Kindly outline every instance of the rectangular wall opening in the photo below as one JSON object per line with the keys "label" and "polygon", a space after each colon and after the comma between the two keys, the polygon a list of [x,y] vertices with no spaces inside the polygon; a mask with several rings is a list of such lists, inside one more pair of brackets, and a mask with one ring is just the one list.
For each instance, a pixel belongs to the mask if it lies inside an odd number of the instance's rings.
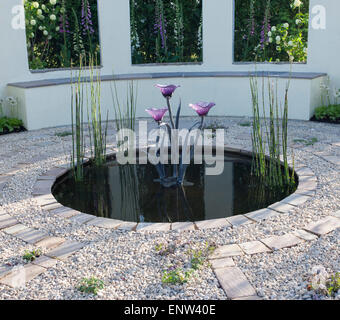
{"label": "rectangular wall opening", "polygon": [[203,23],[202,12],[202,0],[130,0],[131,43],[132,60],[132,64],[148,64],[155,63],[159,64],[166,63],[198,63],[202,62],[202,53],[203,49],[202,34]]}
{"label": "rectangular wall opening", "polygon": [[309,12],[309,0],[234,0],[234,63],[248,62],[275,63],[307,63],[308,34]]}
{"label": "rectangular wall opening", "polygon": [[79,66],[81,56],[84,64],[87,65],[91,56],[94,60],[94,65],[100,66],[100,52],[99,29],[97,7],[97,0],[25,0],[24,6],[25,8],[26,30],[27,45],[29,64],[30,70],[42,70],[51,69],[70,68],[72,63],[73,66]]}

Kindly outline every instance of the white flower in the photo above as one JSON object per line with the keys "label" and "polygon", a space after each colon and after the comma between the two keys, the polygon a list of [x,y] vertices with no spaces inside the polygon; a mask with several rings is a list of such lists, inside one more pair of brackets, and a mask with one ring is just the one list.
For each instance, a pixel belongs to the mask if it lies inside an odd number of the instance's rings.
{"label": "white flower", "polygon": [[40,3],[36,2],[31,3],[33,4],[33,7],[37,9],[38,7],[39,9],[39,4]]}
{"label": "white flower", "polygon": [[272,36],[272,32],[270,30],[268,33],[269,38],[270,37]]}
{"label": "white flower", "polygon": [[36,25],[36,20],[32,19],[30,22],[31,25],[34,26]]}
{"label": "white flower", "polygon": [[39,26],[39,28],[38,29],[42,31],[43,30],[43,26]]}
{"label": "white flower", "polygon": [[40,9],[37,10],[37,15],[42,15],[42,10]]}
{"label": "white flower", "polygon": [[271,36],[268,41],[270,42],[268,43],[272,43],[273,42],[273,38]]}
{"label": "white flower", "polygon": [[287,29],[288,27],[289,29],[289,24],[288,23],[284,23],[283,26],[283,27]]}
{"label": "white flower", "polygon": [[302,1],[300,0],[295,0],[293,5],[296,9],[296,7],[300,7],[302,5]]}
{"label": "white flower", "polygon": [[43,33],[46,37],[48,35],[48,31],[46,30],[45,29]]}
{"label": "white flower", "polygon": [[281,39],[280,35],[279,37],[278,35],[275,39],[277,40],[275,41],[280,41]]}
{"label": "white flower", "polygon": [[293,41],[289,41],[288,44],[289,46],[293,46]]}
{"label": "white flower", "polygon": [[279,51],[281,50],[281,47],[280,46],[276,46],[276,50]]}
{"label": "white flower", "polygon": [[55,30],[58,32],[60,29],[60,27],[58,25]]}
{"label": "white flower", "polygon": [[53,13],[51,16],[50,14],[50,19],[51,21],[55,21],[56,19],[56,17]]}
{"label": "white flower", "polygon": [[41,15],[37,17],[41,20],[44,20],[45,18],[45,16]]}
{"label": "white flower", "polygon": [[43,3],[41,7],[43,10],[46,10],[46,7]]}
{"label": "white flower", "polygon": [[55,0],[50,0],[50,4],[53,5],[55,5],[57,1]]}
{"label": "white flower", "polygon": [[291,56],[289,57],[290,61],[294,61],[295,57],[293,56]]}
{"label": "white flower", "polygon": [[274,25],[271,29],[272,32],[275,32],[276,31],[276,27]]}
{"label": "white flower", "polygon": [[298,26],[301,22],[301,20],[300,19],[296,19],[296,21],[295,21]]}

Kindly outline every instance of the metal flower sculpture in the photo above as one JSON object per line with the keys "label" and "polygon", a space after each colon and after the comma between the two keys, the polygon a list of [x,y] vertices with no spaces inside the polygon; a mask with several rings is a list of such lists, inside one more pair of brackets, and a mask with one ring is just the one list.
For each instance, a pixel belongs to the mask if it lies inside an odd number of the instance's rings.
{"label": "metal flower sculpture", "polygon": [[[173,147],[173,143],[172,139],[177,136],[172,132],[176,133],[179,128],[179,123],[181,108],[181,101],[179,104],[176,115],[175,122],[174,120],[170,101],[176,89],[181,86],[175,85],[162,85],[158,84],[154,86],[159,88],[167,103],[167,108],[158,109],[154,108],[145,109],[158,124],[159,128],[166,126],[170,143],[170,147]],[[185,172],[188,165],[183,163],[183,158],[181,155],[179,164],[173,164],[172,176],[166,176],[165,172],[164,164],[159,163],[156,167],[159,175],[158,181],[160,182],[162,186],[167,187],[182,186],[184,182]],[[195,123],[189,130],[188,135],[197,126],[199,130],[203,130],[205,116],[207,115],[211,108],[215,106],[215,103],[211,102],[200,102],[193,104],[188,105],[195,110],[200,117],[200,120]],[[170,124],[163,122],[163,118],[166,112],[169,112]],[[195,145],[197,141],[190,148],[190,159],[192,159]],[[159,156],[160,151],[158,149],[157,155]],[[157,144],[159,141],[159,136],[157,139]],[[186,143],[188,143],[188,139],[186,139]]]}

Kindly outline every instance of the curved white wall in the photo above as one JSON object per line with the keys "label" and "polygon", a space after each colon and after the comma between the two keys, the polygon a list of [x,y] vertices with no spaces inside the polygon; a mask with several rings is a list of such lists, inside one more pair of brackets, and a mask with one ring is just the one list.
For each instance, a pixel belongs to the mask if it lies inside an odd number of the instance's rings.
{"label": "curved white wall", "polygon": [[[102,75],[120,74],[133,73],[217,71],[253,71],[256,67],[252,64],[233,64],[233,0],[203,0],[203,63],[199,65],[176,65],[140,66],[131,64],[130,39],[129,6],[129,0],[98,0],[98,6],[102,55]],[[69,77],[70,71],[56,71],[41,73],[31,73],[28,68],[27,51],[26,47],[25,30],[21,29],[15,30],[10,26],[13,17],[12,8],[16,5],[21,4],[22,0],[0,0],[0,20],[2,24],[0,31],[0,96],[17,93],[13,88],[5,88],[8,83],[49,79],[53,79]],[[293,72],[312,72],[329,73],[334,85],[340,88],[340,61],[338,57],[340,50],[340,24],[338,16],[340,9],[340,0],[311,0],[310,10],[317,5],[323,5],[326,9],[326,30],[315,30],[310,22],[309,33],[309,42],[308,63],[293,65]],[[257,70],[284,71],[289,71],[289,64],[257,64]],[[216,97],[220,94],[210,81],[205,90],[202,99],[206,96]],[[249,82],[245,81],[239,89],[249,95]],[[21,100],[26,100],[25,92],[17,92]],[[196,81],[186,81],[186,87],[192,84]],[[140,108],[144,109],[146,101],[141,103]],[[306,99],[310,99],[310,91],[307,95]],[[194,88],[188,88],[189,91],[195,91]],[[176,80],[171,78],[171,82]]]}

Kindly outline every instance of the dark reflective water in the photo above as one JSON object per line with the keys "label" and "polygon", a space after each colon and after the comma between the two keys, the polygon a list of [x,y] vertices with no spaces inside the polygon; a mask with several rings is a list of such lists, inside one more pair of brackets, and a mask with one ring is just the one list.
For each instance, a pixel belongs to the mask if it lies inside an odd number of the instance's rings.
{"label": "dark reflective water", "polygon": [[217,176],[209,176],[205,175],[206,164],[198,165],[191,164],[187,169],[186,180],[194,185],[170,189],[162,187],[153,179],[157,179],[157,172],[153,165],[120,165],[114,160],[107,162],[105,166],[98,168],[88,164],[85,169],[85,180],[81,183],[76,183],[70,174],[59,179],[53,188],[52,192],[58,201],[65,206],[73,208],[82,212],[95,215],[101,217],[105,217],[127,221],[142,222],[169,222],[196,221],[219,218],[242,214],[263,208],[284,198],[294,191],[287,187],[279,190],[271,190],[251,175],[251,158],[234,154],[226,153],[224,170],[222,174]]}

